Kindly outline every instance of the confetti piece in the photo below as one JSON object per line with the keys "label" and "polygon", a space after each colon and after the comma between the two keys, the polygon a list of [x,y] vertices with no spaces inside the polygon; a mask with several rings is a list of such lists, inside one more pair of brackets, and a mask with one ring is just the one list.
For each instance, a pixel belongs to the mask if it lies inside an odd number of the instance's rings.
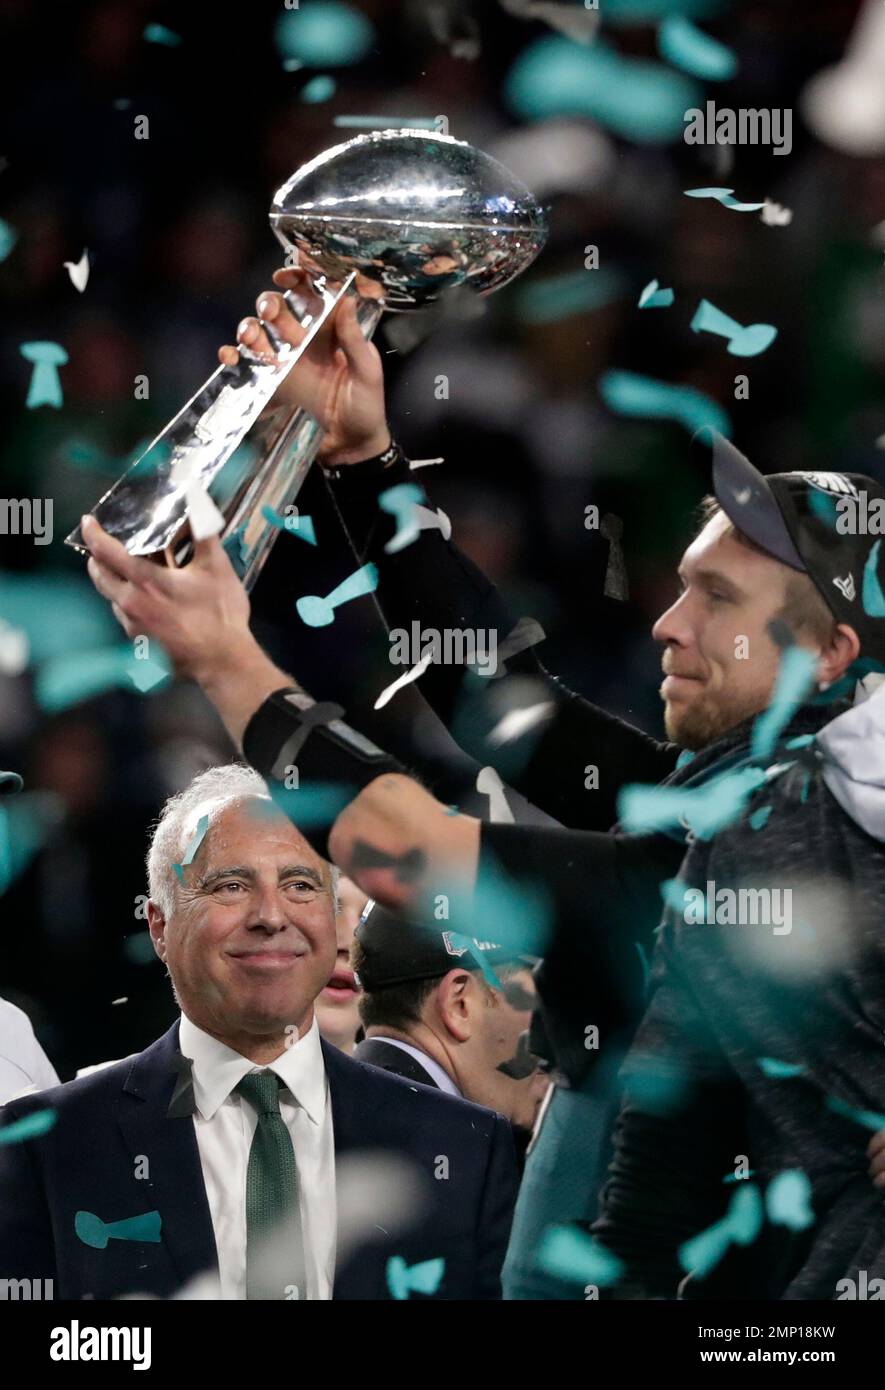
{"label": "confetti piece", "polygon": [[750,794],[765,781],[766,774],[763,770],[751,767],[721,774],[699,788],[658,787],[639,784],[630,784],[622,788],[618,796],[618,813],[623,830],[642,833],[647,831],[671,829],[686,823],[698,839],[708,839],[738,818]]}
{"label": "confetti piece", "polygon": [[674,303],[674,292],[672,288],[659,288],[659,282],[654,278],[643,288],[638,301],[638,308],[643,309],[669,307]]}
{"label": "confetti piece", "polygon": [[0,218],[0,262],[6,259],[14,247],[18,239],[18,233],[9,223]]}
{"label": "confetti piece", "polygon": [[878,557],[881,541],[877,540],[871,549],[864,568],[862,591],[862,602],[864,610],[870,617],[885,617],[885,597],[878,576]]}
{"label": "confetti piece", "polygon": [[35,1111],[19,1120],[0,1128],[0,1145],[12,1144],[40,1137],[51,1129],[55,1125],[57,1118],[57,1113],[52,1107]]}
{"label": "confetti piece", "polygon": [[692,387],[674,385],[624,370],[608,370],[599,378],[599,392],[605,404],[614,412],[633,417],[674,419],[692,433],[705,426],[711,427],[730,438],[731,426],[729,418],[723,409],[708,396]]}
{"label": "confetti piece", "polygon": [[504,986],[485,955],[477,940],[453,931],[446,931],[445,935],[457,954],[468,953],[477,964],[486,982],[494,991],[503,992]]}
{"label": "confetti piece", "polygon": [[316,546],[317,542],[313,520],[309,515],[302,516],[296,513],[282,515],[266,504],[261,513],[264,518],[272,524],[293,534],[310,544]]}
{"label": "confetti piece", "polygon": [[452,526],[451,521],[445,512],[439,506],[435,511],[420,505],[416,505],[413,514],[413,520],[417,526],[419,531],[432,530],[439,530],[444,540],[450,540],[452,532]]}
{"label": "confetti piece", "polygon": [[327,596],[309,595],[300,597],[296,602],[296,610],[304,623],[314,628],[331,624],[334,618],[334,609],[340,604],[372,592],[378,587],[378,570],[374,564],[368,563],[349,576]]}
{"label": "confetti piece", "polygon": [[741,1181],[745,1181],[750,1177],[755,1175],[755,1170],[748,1170],[748,1172],[739,1175],[734,1173],[727,1174],[722,1180],[724,1184],[732,1184]]}
{"label": "confetti piece", "polygon": [[82,293],[85,289],[89,278],[90,268],[88,250],[84,248],[79,262],[65,261],[64,266],[68,271],[71,282],[78,291]]}
{"label": "confetti piece", "polygon": [[407,1300],[412,1292],[430,1295],[437,1293],[444,1273],[445,1263],[444,1258],[435,1258],[410,1266],[399,1255],[388,1258],[386,1269],[386,1282],[392,1298],[399,1300]]}
{"label": "confetti piece", "polygon": [[302,9],[285,11],[279,18],[274,28],[274,41],[278,52],[283,60],[296,59],[308,67],[337,67],[354,65],[367,56],[374,43],[375,33],[373,26],[366,16],[349,5],[333,0],[313,0]]}
{"label": "confetti piece", "polygon": [[835,529],[839,514],[837,510],[837,500],[833,495],[825,493],[816,488],[810,488],[807,494],[810,509],[818,518],[833,529]]}
{"label": "confetti piece", "polygon": [[171,668],[158,643],[153,643],[157,657],[136,658],[130,645],[96,650],[66,651],[45,660],[37,670],[35,693],[39,706],[47,713],[56,713],[115,688],[134,686],[142,694],[168,685],[172,680]]}
{"label": "confetti piece", "polygon": [[885,1115],[872,1111],[855,1108],[840,1100],[830,1097],[827,1101],[827,1106],[836,1113],[848,1118],[865,1127],[875,1131],[885,1128]]}
{"label": "confetti piece", "polygon": [[802,647],[792,646],[783,651],[773,694],[768,707],[754,722],[751,743],[751,757],[765,760],[770,757],[779,736],[809,692],[814,683],[816,659],[813,653]]}
{"label": "confetti piece", "polygon": [[154,1211],[108,1223],[89,1211],[81,1210],[75,1214],[75,1233],[83,1244],[95,1249],[104,1250],[110,1239],[147,1243],[160,1243],[162,1222],[160,1212]]}
{"label": "confetti piece", "polygon": [[764,207],[764,203],[743,203],[733,197],[733,189],[714,187],[708,187],[691,190],[685,190],[685,196],[696,198],[712,198],[718,201],[726,208],[737,211],[758,211]]}
{"label": "confetti piece", "polygon": [[718,81],[730,79],[737,72],[737,60],[732,50],[715,40],[697,27],[683,15],[672,15],[664,19],[658,30],[657,41],[659,54],[667,61],[684,71],[707,80]]}
{"label": "confetti piece", "polygon": [[291,789],[282,787],[277,783],[269,783],[271,796],[275,805],[297,826],[308,828],[314,826],[331,825],[340,813],[356,796],[359,790],[355,785],[333,782],[322,782]]}
{"label": "confetti piece", "polygon": [[761,211],[761,221],[769,226],[785,226],[791,223],[793,216],[792,210],[767,199]]}
{"label": "confetti piece", "polygon": [[415,470],[423,467],[440,465],[445,462],[443,457],[430,459],[420,460],[413,460],[409,462],[409,470]]}
{"label": "confetti piece", "polygon": [[14,627],[0,617],[0,674],[14,677],[24,672],[27,668],[30,655],[30,645],[27,633],[21,629]]}
{"label": "confetti piece", "polygon": [[705,331],[728,338],[728,352],[734,356],[749,357],[759,355],[771,345],[777,336],[777,330],[773,325],[759,324],[743,326],[705,299],[701,299],[690,325],[693,332]]}
{"label": "confetti piece", "polygon": [[774,1079],[791,1079],[805,1073],[805,1068],[798,1064],[790,1064],[774,1058],[761,1057],[756,1059],[759,1066],[765,1076]]}
{"label": "confetti piece", "polygon": [[546,635],[540,623],[530,616],[522,615],[497,650],[497,677],[506,674],[505,663],[544,640]]}
{"label": "confetti piece", "polygon": [[143,36],[147,42],[172,47],[180,45],[182,37],[158,22],[146,25]]}
{"label": "confetti piece", "polygon": [[317,75],[308,81],[300,93],[300,100],[307,104],[320,104],[332,98],[337,90],[337,84],[334,78],[328,75]]}
{"label": "confetti piece", "polygon": [[122,949],[125,957],[131,964],[139,965],[150,964],[158,961],[150,934],[144,931],[132,934],[125,938]]}
{"label": "confetti piece", "polygon": [[20,345],[20,354],[34,365],[25,408],[33,409],[45,404],[55,408],[61,408],[63,401],[62,388],[57,368],[68,362],[68,354],[59,344],[48,341],[34,341]]}
{"label": "confetti piece", "polygon": [[185,882],[183,869],[192,863],[208,830],[209,820],[208,814],[201,817],[181,863],[175,863],[172,867],[181,882]]}
{"label": "confetti piece", "polygon": [[111,1006],[118,1006],[124,1004],[128,1002],[128,996],[124,996],[118,998],[111,1001]]}
{"label": "confetti piece", "polygon": [[761,1195],[755,1184],[747,1183],[735,1193],[726,1219],[733,1240],[740,1245],[749,1245],[756,1239],[762,1226],[764,1213]]}
{"label": "confetti piece", "polygon": [[688,78],[658,63],[622,57],[616,50],[598,40],[592,47],[576,44],[570,38],[549,34],[524,48],[505,77],[504,96],[511,109],[523,119],[540,120],[556,116],[587,117],[624,138],[652,143],[665,143],[681,137],[684,127],[684,112],[700,100],[698,86]]}
{"label": "confetti piece", "polygon": [[677,759],[676,766],[677,770],[685,766],[694,759],[695,755],[694,751],[686,749],[681,751]]}
{"label": "confetti piece", "polygon": [[489,819],[491,823],[514,823],[515,818],[507,800],[506,794],[500,776],[492,766],[486,766],[479,770],[476,780],[476,790],[481,794],[489,797]]}
{"label": "confetti piece", "polygon": [[682,1068],[672,1062],[647,1056],[641,1059],[632,1059],[625,1067],[625,1085],[629,1091],[630,1101],[646,1111],[659,1116],[670,1115],[684,1107],[689,1095],[688,1080]]}
{"label": "confetti piece", "polygon": [[188,485],[185,492],[188,522],[194,542],[220,534],[226,524],[225,518],[211,497],[207,489],[197,478]]}
{"label": "confetti piece", "polygon": [[554,712],[555,707],[553,701],[544,701],[526,707],[511,710],[501,718],[486,737],[486,742],[493,747],[499,747],[520,737],[539,724],[548,720]]}
{"label": "confetti piece", "polygon": [[781,1171],[770,1183],[765,1193],[765,1204],[769,1219],[776,1224],[784,1225],[793,1230],[803,1230],[814,1224],[816,1218],[811,1206],[812,1186],[803,1169]]}
{"label": "confetti piece", "polygon": [[763,1209],[761,1197],[755,1184],[742,1184],[735,1193],[726,1216],[679,1247],[678,1256],[681,1267],[688,1273],[704,1277],[720,1262],[732,1241],[742,1245],[750,1244],[758,1235],[763,1219]]}
{"label": "confetti piece", "polygon": [[378,710],[384,707],[398,690],[418,679],[424,673],[431,662],[433,654],[431,649],[421,658],[417,664],[398,678],[381,692],[374,704],[374,709]]}
{"label": "confetti piece", "polygon": [[767,823],[772,810],[772,805],[767,805],[758,808],[751,813],[749,817],[749,824],[754,831],[763,829]]}
{"label": "confetti piece", "polygon": [[426,500],[426,495],[420,485],[409,483],[402,483],[389,488],[379,495],[378,504],[381,509],[394,517],[397,525],[397,531],[384,547],[386,553],[395,553],[403,549],[419,537],[419,528],[413,516],[417,504]]}
{"label": "confetti piece", "polygon": [[535,325],[559,322],[581,313],[592,312],[609,304],[627,291],[627,282],[620,272],[602,268],[592,273],[582,270],[549,277],[519,287],[514,297],[516,315],[524,324]]}
{"label": "confetti piece", "polygon": [[615,1284],[626,1270],[623,1261],[587,1233],[569,1226],[551,1226],[546,1230],[538,1250],[537,1263],[546,1272],[562,1279],[583,1284],[591,1283],[604,1287]]}

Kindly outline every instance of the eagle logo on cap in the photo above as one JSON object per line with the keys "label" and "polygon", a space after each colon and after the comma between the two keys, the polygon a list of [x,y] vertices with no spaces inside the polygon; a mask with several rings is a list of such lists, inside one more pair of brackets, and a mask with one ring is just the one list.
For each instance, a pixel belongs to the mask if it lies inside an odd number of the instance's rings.
{"label": "eagle logo on cap", "polygon": [[836,494],[842,496],[850,496],[858,501],[858,492],[854,483],[844,474],[832,472],[808,472],[798,471],[797,475],[805,479],[814,487],[828,494]]}

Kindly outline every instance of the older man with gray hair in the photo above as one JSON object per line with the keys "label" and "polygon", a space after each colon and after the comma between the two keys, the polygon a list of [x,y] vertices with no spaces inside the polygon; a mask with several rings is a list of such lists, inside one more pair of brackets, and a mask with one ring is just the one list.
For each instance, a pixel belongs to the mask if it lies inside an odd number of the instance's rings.
{"label": "older man with gray hair", "polygon": [[[0,1276],[53,1278],[58,1298],[106,1298],[134,1292],[168,1295],[199,1274],[214,1270],[221,1298],[302,1299],[407,1297],[414,1292],[446,1298],[496,1298],[516,1190],[515,1156],[507,1122],[492,1112],[352,1060],[320,1039],[313,1005],[336,965],[335,874],[275,804],[257,772],[233,765],[209,769],[164,807],[150,846],[148,924],[156,951],[167,966],[182,1019],[144,1052],[60,1087],[12,1103],[2,1114],[7,1125],[49,1108],[55,1117],[51,1129],[0,1148]],[[361,1152],[407,1160],[418,1198],[393,1235],[376,1223],[354,1259],[338,1255],[338,1159]]]}

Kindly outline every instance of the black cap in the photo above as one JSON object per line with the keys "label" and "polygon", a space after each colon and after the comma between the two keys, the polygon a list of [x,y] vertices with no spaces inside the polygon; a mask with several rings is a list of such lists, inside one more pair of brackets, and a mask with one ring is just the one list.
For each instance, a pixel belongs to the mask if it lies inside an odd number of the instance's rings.
{"label": "black cap", "polygon": [[885,569],[878,531],[866,531],[868,519],[879,514],[885,523],[885,486],[865,475],[830,472],[789,472],[763,476],[731,442],[707,427],[695,436],[695,443],[709,448],[712,436],[713,491],[721,507],[737,529],[768,554],[810,578],[837,621],[851,626],[857,632],[863,656],[885,663]]}
{"label": "black cap", "polygon": [[19,774],[11,771],[0,771],[0,794],[20,791],[23,786],[23,781]]}
{"label": "black cap", "polygon": [[429,925],[421,925],[391,912],[369,899],[355,930],[355,937],[360,945],[362,955],[357,982],[367,994],[384,987],[420,980],[441,978],[454,968],[481,969],[481,960],[493,967],[524,959],[498,944],[461,935],[449,923],[437,929]]}

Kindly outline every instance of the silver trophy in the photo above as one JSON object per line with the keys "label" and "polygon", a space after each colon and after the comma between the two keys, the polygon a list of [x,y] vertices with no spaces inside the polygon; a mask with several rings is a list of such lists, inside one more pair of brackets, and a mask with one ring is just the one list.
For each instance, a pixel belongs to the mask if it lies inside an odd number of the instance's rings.
{"label": "silver trophy", "polygon": [[[272,358],[240,347],[237,365],[220,367],[95,506],[92,515],[134,555],[168,554],[176,565],[186,563],[205,524],[206,493],[224,517],[223,540],[246,589],[252,587],[280,529],[280,519],[294,500],[321,445],[322,429],[304,409],[279,401],[279,387],[347,293],[358,297],[358,320],[367,339],[372,336],[383,311],[406,312],[432,305],[449,287],[466,286],[483,296],[512,280],[532,262],[546,239],[546,217],[529,191],[499,163],[462,140],[417,129],[375,131],[333,147],[303,166],[277,191],[270,212],[270,225],[287,253],[287,262],[306,269],[313,296],[284,295],[306,334],[297,348],[281,342],[269,324],[262,325],[274,350]],[[65,542],[87,552],[78,527]]]}

